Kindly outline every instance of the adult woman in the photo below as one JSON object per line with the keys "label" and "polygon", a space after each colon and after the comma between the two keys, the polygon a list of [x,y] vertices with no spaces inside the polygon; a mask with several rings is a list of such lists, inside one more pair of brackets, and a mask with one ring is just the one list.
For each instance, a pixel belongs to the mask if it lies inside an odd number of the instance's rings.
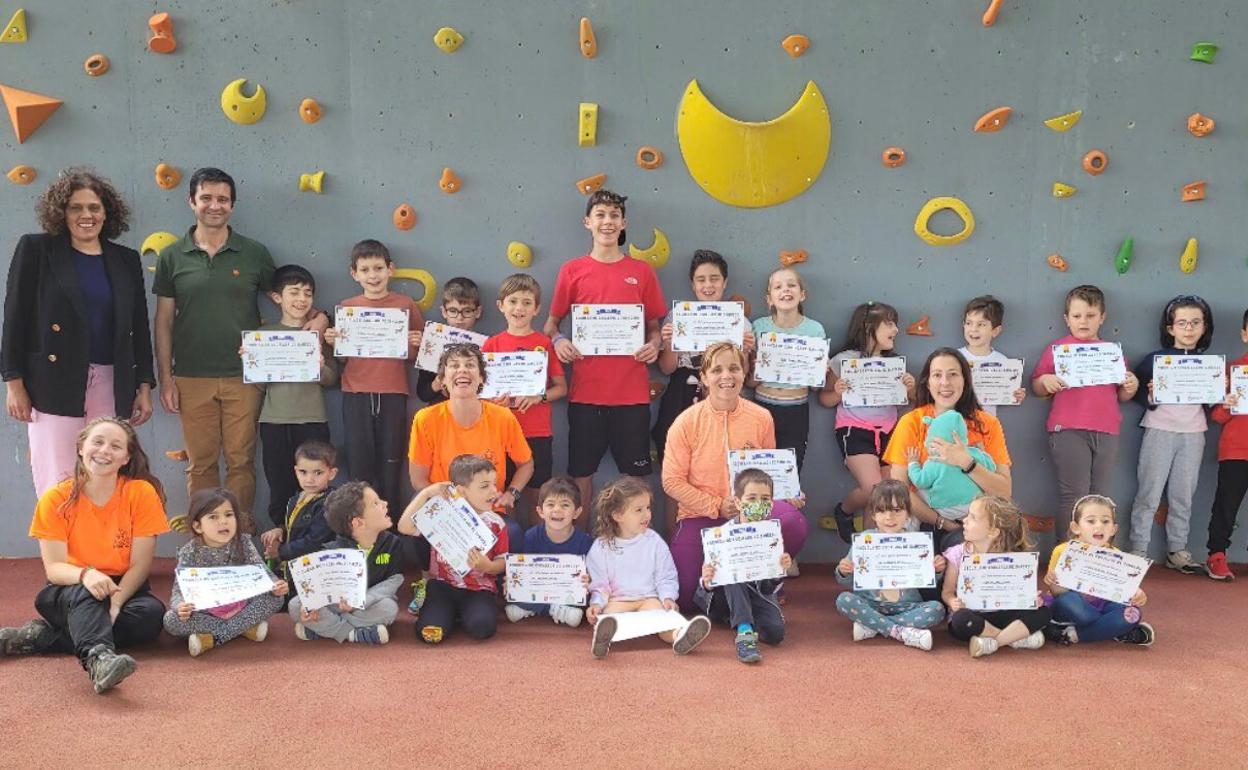
{"label": "adult woman", "polygon": [[48,652],[75,653],[98,694],[112,688],[136,669],[134,658],[116,652],[117,648],[154,641],[160,633],[165,606],[151,594],[147,580],[158,535],[168,531],[161,484],[150,471],[148,460],[130,424],[111,417],[93,419],[80,433],[76,445],[78,455],[73,476],[53,486],[39,499],[29,533],[38,540],[48,584],[37,595],[34,606],[42,617],[17,628],[0,628],[0,653],[8,655]]}
{"label": "adult woman", "polygon": [[[986,494],[1010,498],[1012,491],[1011,463],[1001,425],[997,418],[982,410],[974,393],[969,365],[958,351],[945,347],[936,350],[927,358],[917,382],[917,406],[899,420],[882,458],[889,465],[890,478],[908,482],[908,449],[917,449],[920,463],[931,459],[959,468]],[[911,488],[911,511],[914,516],[937,532],[944,547],[961,542],[961,515],[939,514]],[[968,440],[965,445],[955,436],[951,443],[935,437],[929,443],[924,418],[932,418],[954,409],[966,419]],[[967,445],[978,445],[996,463],[995,471],[975,462],[967,450]]]}
{"label": "adult woman", "polygon": [[40,197],[36,209],[43,233],[22,236],[10,264],[5,301],[0,370],[7,385],[7,411],[12,418],[27,423],[33,479],[38,496],[69,475],[75,467],[74,440],[88,420],[105,415],[120,415],[139,426],[152,415],[150,391],[155,383],[149,323],[142,271],[138,253],[111,240],[128,229],[129,208],[108,181],[83,168],[69,168]]}
{"label": "adult woman", "polygon": [[[419,492],[432,483],[449,481],[449,465],[455,457],[466,454],[480,456],[495,465],[500,495],[496,505],[512,510],[534,471],[532,455],[518,422],[509,409],[478,398],[486,377],[484,358],[479,348],[470,344],[452,344],[445,347],[439,362],[437,374],[449,397],[447,401],[420,410],[413,418],[409,442],[409,474],[414,491]],[[510,485],[506,486],[508,458],[515,465]],[[514,521],[508,519],[510,537],[515,537],[519,530]]]}
{"label": "adult woman", "polygon": [[[683,610],[692,611],[692,601],[703,563],[701,531],[708,527],[719,526],[739,513],[727,467],[727,451],[742,449],[774,449],[776,445],[774,423],[768,410],[740,397],[745,378],[746,357],[741,349],[728,342],[712,344],[702,355],[700,378],[707,397],[679,414],[668,432],[662,471],[662,488],[678,503],[676,532],[671,539],[671,551],[677,567],[680,586],[679,604]],[[785,551],[795,556],[804,545],[808,525],[800,511],[787,501],[775,501],[771,516],[781,522]]]}

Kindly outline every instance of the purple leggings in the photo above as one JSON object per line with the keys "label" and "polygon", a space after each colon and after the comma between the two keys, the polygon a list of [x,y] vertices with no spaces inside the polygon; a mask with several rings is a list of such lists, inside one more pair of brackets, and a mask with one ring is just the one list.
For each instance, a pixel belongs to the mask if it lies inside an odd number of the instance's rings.
{"label": "purple leggings", "polygon": [[[670,543],[670,549],[677,568],[679,580],[679,604],[681,611],[687,613],[696,611],[693,599],[701,573],[703,562],[701,531],[709,527],[722,526],[725,522],[721,519],[714,519],[703,517],[690,517],[678,522],[675,534]],[[774,501],[771,518],[780,521],[785,551],[795,558],[805,544],[808,531],[808,523],[801,511],[784,501]]]}

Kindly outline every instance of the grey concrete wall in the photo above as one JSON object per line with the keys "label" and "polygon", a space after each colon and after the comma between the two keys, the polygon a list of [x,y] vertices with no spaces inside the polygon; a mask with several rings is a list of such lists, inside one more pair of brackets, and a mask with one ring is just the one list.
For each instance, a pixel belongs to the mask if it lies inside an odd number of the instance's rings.
{"label": "grey concrete wall", "polygon": [[[0,82],[65,99],[65,106],[22,146],[3,129],[3,170],[21,162],[37,167],[41,179],[29,188],[0,183],[0,231],[9,245],[35,227],[33,200],[61,166],[91,163],[121,186],[136,213],[124,242],[136,246],[153,230],[183,231],[191,222],[183,190],[161,191],[151,175],[162,159],[188,172],[209,163],[231,171],[240,183],[236,228],[267,243],[279,263],[302,262],[317,273],[322,306],[355,292],[345,258],[353,241],[381,237],[404,266],[429,268],[439,280],[469,274],[490,298],[506,273],[505,246],[512,239],[530,243],[536,255],[533,272],[549,291],[560,263],[588,248],[575,179],[605,170],[611,187],[628,194],[631,240],[645,247],[655,226],[667,232],[675,254],[660,275],[669,298],[685,297],[687,256],[698,247],[718,249],[732,261],[732,287],[761,305],[761,284],[781,248],[809,250],[810,313],[839,340],[852,305],[869,298],[896,304],[907,322],[930,312],[935,338],[899,338],[914,373],[934,345],[960,343],[960,307],[969,296],[992,291],[1009,306],[1000,349],[1033,361],[1047,342],[1062,333],[1061,297],[1075,283],[1097,282],[1110,296],[1106,333],[1136,358],[1156,347],[1156,319],[1165,300],[1179,291],[1204,294],[1216,311],[1215,353],[1240,354],[1239,318],[1244,308],[1245,105],[1241,91],[1248,10],[1237,3],[1146,0],[1007,0],[995,28],[980,26],[984,4],[966,0],[609,2],[281,2],[165,2],[157,8],[174,14],[179,49],[167,57],[144,50],[151,2],[28,3],[31,41],[0,47]],[[674,135],[674,114],[684,87],[694,76],[722,110],[749,121],[784,113],[812,78],[827,97],[833,121],[832,155],[811,191],[777,208],[733,209],[707,197],[686,173]],[[1046,404],[1032,400],[1004,416],[1019,501],[1036,513],[1049,514],[1055,496],[1043,429]],[[36,547],[25,535],[33,505],[24,426],[2,420],[0,555],[30,555]],[[979,226],[968,242],[943,250],[925,246],[911,232],[917,209],[932,195],[959,195],[972,207]],[[815,514],[826,510],[850,483],[831,441],[831,412],[816,408],[804,482]],[[186,506],[181,467],[163,453],[182,444],[176,419],[161,413],[139,432],[171,494],[172,512]],[[243,127],[225,120],[218,105],[221,87],[239,76],[261,83],[268,91],[269,111],[259,124]],[[1123,450],[1114,495],[1125,508],[1134,494],[1139,409],[1126,405]],[[1200,554],[1214,482],[1214,430],[1197,497],[1192,544]],[[597,147],[576,147],[576,114],[580,100],[602,105]],[[972,134],[975,118],[999,104],[1014,107],[1014,118],[1001,134]],[[586,61],[577,50],[577,21],[584,14],[594,21],[601,55]],[[1120,278],[1111,265],[1118,243],[1129,233],[1136,238],[1136,265]],[[434,48],[432,34],[443,24],[457,27],[467,40],[453,56]],[[1214,135],[1197,141],[1185,131],[1185,117],[1196,110],[1219,121]],[[840,554],[835,536],[815,532],[804,557],[814,562]],[[663,168],[643,172],[632,159],[641,144],[658,145],[668,156]],[[416,206],[420,224],[402,234],[391,227],[391,211],[403,200]],[[1109,153],[1109,169],[1097,179],[1082,173],[1079,159],[1092,147]],[[1188,61],[1191,45],[1201,39],[1224,46],[1213,67]],[[1190,236],[1201,238],[1197,273],[1180,274],[1177,257]],[[1083,121],[1067,134],[1050,132],[1042,119],[1083,108]],[[801,31],[813,40],[807,55],[793,60],[779,48],[785,35]],[[297,104],[309,95],[325,106],[324,120],[308,127],[296,117]],[[296,192],[300,172],[328,171],[324,196]],[[462,193],[448,197],[435,185],[443,166],[453,166],[465,181]],[[1181,205],[1179,187],[1195,179],[1209,180],[1209,200]],[[83,75],[82,60],[97,51],[112,58],[112,71],[97,79]],[[883,169],[879,154],[889,144],[905,147],[910,159],[901,169]],[[1054,273],[1043,258],[1056,250],[1070,260],[1071,272]],[[1050,197],[1055,179],[1079,186],[1071,200]],[[562,412],[558,409],[555,466],[563,467]],[[341,436],[336,392],[330,395],[334,435]],[[498,313],[488,311],[480,329],[499,330]],[[1231,556],[1245,556],[1242,532]]]}

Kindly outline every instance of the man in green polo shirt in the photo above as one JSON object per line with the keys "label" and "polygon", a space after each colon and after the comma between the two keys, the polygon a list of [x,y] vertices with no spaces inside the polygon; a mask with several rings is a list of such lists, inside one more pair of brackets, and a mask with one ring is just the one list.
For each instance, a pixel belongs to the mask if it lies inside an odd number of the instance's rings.
{"label": "man in green polo shirt", "polygon": [[[157,295],[155,342],[160,399],[165,411],[180,415],[188,461],[188,494],[220,486],[219,459],[223,452],[226,466],[225,486],[236,495],[244,511],[253,512],[256,480],[254,464],[256,428],[263,393],[257,386],[243,383],[240,354],[241,332],[260,327],[257,293],[268,289],[276,266],[265,245],[234,232],[228,225],[235,199],[235,181],[225,172],[215,168],[201,168],[192,175],[189,186],[189,204],[197,220],[185,236],[159,253],[153,291]],[[323,331],[328,322],[322,315],[310,326]]]}

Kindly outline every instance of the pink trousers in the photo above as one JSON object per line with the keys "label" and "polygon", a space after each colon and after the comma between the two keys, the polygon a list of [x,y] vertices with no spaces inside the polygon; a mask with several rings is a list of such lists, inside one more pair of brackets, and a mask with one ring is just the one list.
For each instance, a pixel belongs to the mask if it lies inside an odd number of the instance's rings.
{"label": "pink trousers", "polygon": [[32,420],[28,425],[28,435],[32,473],[37,498],[61,481],[73,474],[77,456],[77,438],[84,426],[97,417],[114,415],[115,402],[113,365],[89,364],[85,404],[85,417],[75,417],[46,414],[32,408]]}

